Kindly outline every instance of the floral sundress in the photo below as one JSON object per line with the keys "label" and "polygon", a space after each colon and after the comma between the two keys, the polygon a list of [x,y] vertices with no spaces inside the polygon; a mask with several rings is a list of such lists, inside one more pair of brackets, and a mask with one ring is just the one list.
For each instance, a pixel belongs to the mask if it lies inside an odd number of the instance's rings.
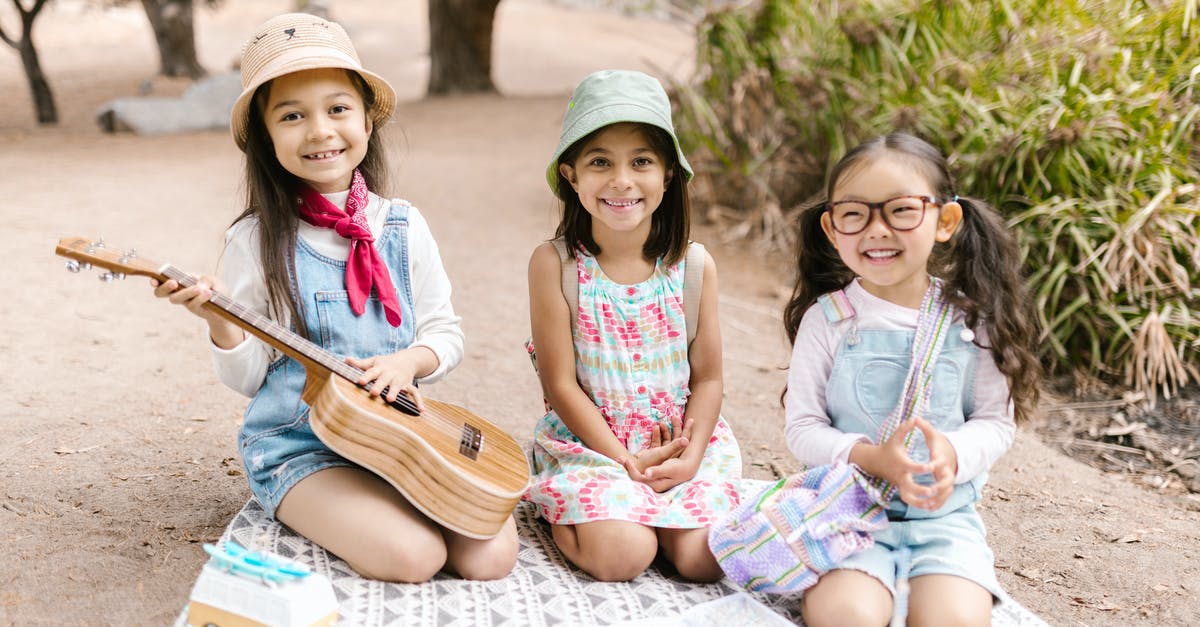
{"label": "floral sundress", "polygon": [[[581,251],[577,256],[579,291],[574,338],[577,377],[614,433],[632,454],[648,447],[653,426],[660,423],[670,428],[672,416],[682,420],[688,396],[690,371],[683,304],[683,261],[668,267],[659,260],[651,277],[635,286],[615,283],[603,273],[595,258]],[[614,519],[667,528],[705,528],[738,503],[737,487],[742,467],[739,447],[726,421],[720,416],[694,479],[659,494],[648,485],[631,479],[625,468],[613,460],[584,446],[552,409],[539,422],[534,432],[532,485],[525,497],[537,505],[542,516],[552,524],[575,524]]]}

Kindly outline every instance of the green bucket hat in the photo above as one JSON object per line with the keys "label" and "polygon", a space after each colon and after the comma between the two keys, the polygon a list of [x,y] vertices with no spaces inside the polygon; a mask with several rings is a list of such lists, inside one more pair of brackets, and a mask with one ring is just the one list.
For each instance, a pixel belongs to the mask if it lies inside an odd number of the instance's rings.
{"label": "green bucket hat", "polygon": [[557,192],[558,160],[569,147],[592,132],[609,125],[622,122],[644,123],[661,128],[669,134],[675,146],[677,158],[689,181],[693,177],[693,172],[682,151],[671,120],[671,105],[665,90],[657,79],[641,72],[622,70],[603,70],[588,75],[577,86],[567,106],[559,143],[546,171],[546,177],[552,191]]}

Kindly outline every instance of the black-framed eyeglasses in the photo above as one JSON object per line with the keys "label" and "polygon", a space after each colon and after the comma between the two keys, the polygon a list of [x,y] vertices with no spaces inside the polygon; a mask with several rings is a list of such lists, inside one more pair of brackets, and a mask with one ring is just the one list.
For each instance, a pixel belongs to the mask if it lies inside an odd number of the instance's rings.
{"label": "black-framed eyeglasses", "polygon": [[879,212],[886,225],[897,231],[907,231],[915,229],[921,225],[928,206],[938,204],[934,197],[925,195],[906,195],[892,198],[879,202],[868,202],[856,200],[844,200],[829,203],[827,208],[834,230],[844,235],[852,235],[864,231],[870,223],[874,212]]}

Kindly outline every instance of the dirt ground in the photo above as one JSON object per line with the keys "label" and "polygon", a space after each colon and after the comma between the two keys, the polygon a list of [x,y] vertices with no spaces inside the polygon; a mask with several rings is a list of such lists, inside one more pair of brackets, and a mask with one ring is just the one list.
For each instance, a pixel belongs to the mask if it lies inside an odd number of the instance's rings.
{"label": "dirt ground", "polygon": [[[5,297],[0,300],[0,417],[0,624],[164,625],[176,617],[205,558],[200,543],[214,541],[249,496],[234,443],[246,401],[214,380],[200,320],[155,300],[144,280],[102,283],[90,272],[70,276],[52,250],[59,238],[80,234],[197,272],[214,269],[224,228],[238,212],[240,156],[227,134],[217,132],[151,137],[103,134],[93,120],[97,107],[111,98],[135,95],[148,78],[156,94],[179,93],[183,84],[158,78],[152,36],[138,7],[101,10],[82,0],[60,0],[39,19],[36,38],[63,120],[56,128],[37,127],[16,52],[0,48],[0,86],[7,105],[0,121],[0,211]],[[495,76],[502,95],[421,100],[427,67],[424,2],[417,0],[333,2],[333,15],[348,27],[367,65],[392,80],[404,100],[389,133],[399,193],[424,210],[439,241],[468,339],[466,360],[447,380],[427,390],[429,396],[465,405],[527,442],[540,409],[538,386],[521,344],[528,333],[525,268],[530,250],[553,230],[556,208],[541,178],[571,85],[592,69],[624,67],[683,77],[691,68],[692,36],[682,25],[555,6],[540,0],[504,0],[496,22]],[[1014,598],[1054,625],[1200,625],[1200,514],[1197,499],[1090,468],[1058,452],[1031,429],[1021,431],[1012,450],[995,466],[982,506],[1002,583]],[[782,441],[782,413],[778,403],[788,352],[779,320],[789,271],[785,260],[756,256],[744,244],[720,242],[718,227],[701,226],[695,238],[709,245],[718,263],[727,392],[723,409],[743,447],[746,475],[765,479],[796,468]],[[280,0],[225,0],[219,9],[197,11],[200,60],[213,71],[224,70],[253,26],[290,5]],[[0,17],[9,33],[15,21],[7,2]]]}

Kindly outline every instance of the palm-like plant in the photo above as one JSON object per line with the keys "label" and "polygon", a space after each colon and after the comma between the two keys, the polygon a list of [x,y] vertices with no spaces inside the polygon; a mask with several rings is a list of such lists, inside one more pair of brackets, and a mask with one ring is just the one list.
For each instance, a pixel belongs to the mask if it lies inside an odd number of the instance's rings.
{"label": "palm-like plant", "polygon": [[793,245],[792,212],[822,186],[824,167],[851,146],[870,136],[899,129],[914,132],[943,147],[955,167],[961,188],[998,206],[1017,232],[1045,330],[1044,357],[1055,372],[1083,372],[1125,382],[1153,395],[1200,378],[1200,276],[1200,193],[1200,3],[1196,0],[1003,0],[986,4],[959,0],[915,1],[764,0],[710,14],[701,24],[697,81],[678,87],[680,133],[700,174],[698,196],[714,216],[737,221],[730,233],[762,239],[780,250]]}

